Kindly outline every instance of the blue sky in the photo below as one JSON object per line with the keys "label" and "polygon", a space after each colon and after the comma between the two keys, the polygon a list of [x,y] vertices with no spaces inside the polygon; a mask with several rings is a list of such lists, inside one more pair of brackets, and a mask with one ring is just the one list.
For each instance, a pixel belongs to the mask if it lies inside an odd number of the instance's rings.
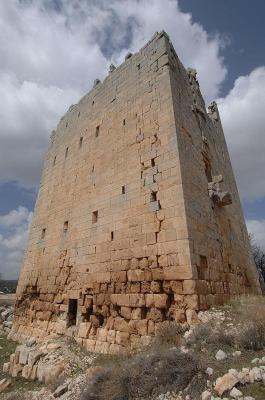
{"label": "blue sky", "polygon": [[28,229],[34,206],[43,161],[50,133],[66,110],[90,89],[95,78],[104,78],[110,63],[120,64],[128,51],[137,51],[155,32],[163,29],[168,32],[179,56],[186,67],[195,67],[206,102],[217,99],[249,230],[254,233],[258,243],[265,248],[265,76],[265,28],[264,24],[265,4],[263,0],[238,0],[229,1],[195,0],[54,0],[9,1],[0,0],[0,89],[2,96],[0,115],[0,270],[6,279],[17,277],[26,242]]}

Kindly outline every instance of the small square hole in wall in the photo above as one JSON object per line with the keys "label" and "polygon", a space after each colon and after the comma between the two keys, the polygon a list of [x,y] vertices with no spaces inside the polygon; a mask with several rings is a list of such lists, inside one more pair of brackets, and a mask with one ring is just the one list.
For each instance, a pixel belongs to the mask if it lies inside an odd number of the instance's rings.
{"label": "small square hole in wall", "polygon": [[151,192],[150,197],[150,202],[154,202],[157,201],[157,192]]}
{"label": "small square hole in wall", "polygon": [[96,223],[98,220],[98,211],[94,211],[92,214],[92,223]]}
{"label": "small square hole in wall", "polygon": [[207,257],[203,255],[200,255],[200,267],[204,268],[208,268],[208,266]]}
{"label": "small square hole in wall", "polygon": [[154,167],[155,165],[155,160],[153,157],[151,160],[151,166]]}
{"label": "small square hole in wall", "polygon": [[123,126],[125,126],[126,122],[125,118],[124,120],[123,118]]}
{"label": "small square hole in wall", "polygon": [[100,126],[98,125],[96,128],[95,137],[98,137],[99,135]]}
{"label": "small square hole in wall", "polygon": [[41,234],[41,239],[44,239],[46,234],[46,228],[43,228]]}
{"label": "small square hole in wall", "polygon": [[53,166],[55,166],[56,162],[56,155],[53,160]]}
{"label": "small square hole in wall", "polygon": [[125,194],[126,193],[126,189],[124,185],[122,187],[122,194]]}
{"label": "small square hole in wall", "polygon": [[198,269],[197,267],[198,273],[198,278],[201,280],[205,280],[207,278],[208,264],[207,257],[203,255],[201,255],[199,256],[200,260],[200,263]]}
{"label": "small square hole in wall", "polygon": [[65,151],[65,158],[67,158],[69,150],[68,146]]}
{"label": "small square hole in wall", "polygon": [[68,230],[68,225],[69,227],[68,221],[65,221],[63,226],[63,230],[65,234]]}
{"label": "small square hole in wall", "polygon": [[115,240],[114,239],[114,231],[111,231],[111,241]]}
{"label": "small square hole in wall", "polygon": [[79,142],[79,148],[81,148],[83,143],[83,137],[80,137]]}
{"label": "small square hole in wall", "polygon": [[72,326],[76,325],[77,319],[77,315],[78,303],[77,299],[69,299],[68,310],[68,326]]}

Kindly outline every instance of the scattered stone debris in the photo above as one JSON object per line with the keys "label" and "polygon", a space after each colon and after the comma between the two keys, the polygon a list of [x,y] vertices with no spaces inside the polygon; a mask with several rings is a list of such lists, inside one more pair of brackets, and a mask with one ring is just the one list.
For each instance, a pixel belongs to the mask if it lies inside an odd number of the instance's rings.
{"label": "scattered stone debris", "polygon": [[10,384],[11,383],[10,379],[5,378],[1,380],[0,383],[0,393],[4,391]]}
{"label": "scattered stone debris", "polygon": [[221,361],[227,358],[227,354],[223,351],[222,350],[218,350],[218,353],[217,351],[215,358],[217,359],[215,360]]}
{"label": "scattered stone debris", "polygon": [[[28,380],[37,380],[48,386],[36,391],[27,391],[23,400],[50,400],[58,398],[62,400],[81,400],[84,388],[91,382],[95,382],[99,376],[103,376],[106,367],[95,362],[100,355],[85,352],[83,348],[80,348],[74,340],[66,337],[51,336],[43,340],[32,337],[24,338],[24,342],[18,345],[14,353],[10,355],[10,360],[3,364],[3,372],[14,377],[20,376]],[[204,369],[205,377],[205,387],[201,389],[201,394],[197,393],[197,398],[187,394],[186,388],[183,392],[168,391],[155,397],[151,397],[150,400],[250,400],[258,400],[251,396],[243,396],[243,386],[259,383],[265,386],[265,356],[259,352],[258,357],[249,360],[249,365],[239,369],[231,368],[222,376],[216,376],[218,369],[218,364],[223,365],[222,361],[229,362],[231,366],[243,355],[241,351],[231,349],[229,353],[228,348],[213,351],[211,360],[214,364]],[[199,313],[200,320],[207,324],[213,320],[215,325],[225,321],[225,315],[221,312],[213,310],[203,313]],[[179,344],[181,351],[192,353],[193,350],[189,342],[196,328],[192,325],[189,330],[182,333],[183,341]],[[0,383],[0,393],[8,391],[11,380],[5,377]],[[5,307],[0,313],[2,321],[12,316],[12,309]],[[3,400],[12,400],[8,393],[4,394]],[[207,358],[208,349],[203,345],[202,350]],[[227,318],[230,326],[229,318]]]}
{"label": "scattered stone debris", "polygon": [[13,316],[14,309],[13,306],[7,305],[4,305],[0,306],[0,326],[3,331],[7,334],[9,334],[11,330],[12,326]]}

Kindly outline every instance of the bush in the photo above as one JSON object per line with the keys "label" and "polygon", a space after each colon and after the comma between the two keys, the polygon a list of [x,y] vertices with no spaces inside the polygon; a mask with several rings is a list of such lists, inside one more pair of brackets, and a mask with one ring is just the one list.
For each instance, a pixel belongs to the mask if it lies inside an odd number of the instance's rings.
{"label": "bush", "polygon": [[212,321],[207,323],[203,323],[199,324],[195,327],[191,336],[188,342],[192,344],[196,344],[200,347],[204,347],[206,345],[216,345],[217,348],[222,345],[229,346],[233,346],[234,342],[234,338],[232,333],[227,331],[223,326],[214,324]]}
{"label": "bush", "polygon": [[183,324],[180,324],[175,322],[167,321],[159,330],[155,338],[155,344],[160,345],[165,345],[180,346],[183,340],[183,336],[188,327]]}
{"label": "bush", "polygon": [[235,321],[238,327],[235,339],[235,342],[238,347],[243,349],[256,351],[264,349],[265,345],[265,298],[258,296],[260,297],[244,297],[237,301],[233,303],[234,313],[235,317]]}
{"label": "bush", "polygon": [[178,391],[185,389],[198,374],[201,369],[198,362],[195,357],[188,354],[181,353],[179,349],[163,345],[160,346],[154,345],[145,349],[141,352],[129,357],[121,359],[120,362],[113,365],[100,374],[84,391],[82,396],[82,400],[114,400],[145,399],[171,390]]}
{"label": "bush", "polygon": [[[226,320],[225,322],[213,320],[206,323],[200,324],[195,327],[189,341],[191,344],[195,344],[200,347],[207,345],[215,345],[216,347],[225,346],[236,347],[242,349],[258,351],[265,348],[265,299],[261,297],[243,296],[233,301],[227,306],[222,309],[226,311]],[[231,319],[232,324],[225,324]]]}

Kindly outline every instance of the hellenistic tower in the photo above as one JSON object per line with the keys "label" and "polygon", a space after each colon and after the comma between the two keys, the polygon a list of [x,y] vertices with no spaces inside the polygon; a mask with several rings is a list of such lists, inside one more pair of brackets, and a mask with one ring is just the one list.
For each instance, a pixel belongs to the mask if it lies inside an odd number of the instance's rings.
{"label": "hellenistic tower", "polygon": [[113,65],[103,83],[96,79],[93,89],[66,113],[51,136],[28,242],[28,246],[19,280],[13,336],[31,335],[41,336],[51,333],[74,335],[87,349],[100,352],[117,352],[126,347],[136,348],[147,340],[167,321],[191,322],[196,319],[196,312],[224,302],[234,295],[260,292],[257,275],[250,251],[249,241],[235,181],[217,107],[214,103],[206,110],[194,69],[186,70],[180,62],[166,32],[157,33],[136,55],[128,54],[123,64],[116,69]]}

